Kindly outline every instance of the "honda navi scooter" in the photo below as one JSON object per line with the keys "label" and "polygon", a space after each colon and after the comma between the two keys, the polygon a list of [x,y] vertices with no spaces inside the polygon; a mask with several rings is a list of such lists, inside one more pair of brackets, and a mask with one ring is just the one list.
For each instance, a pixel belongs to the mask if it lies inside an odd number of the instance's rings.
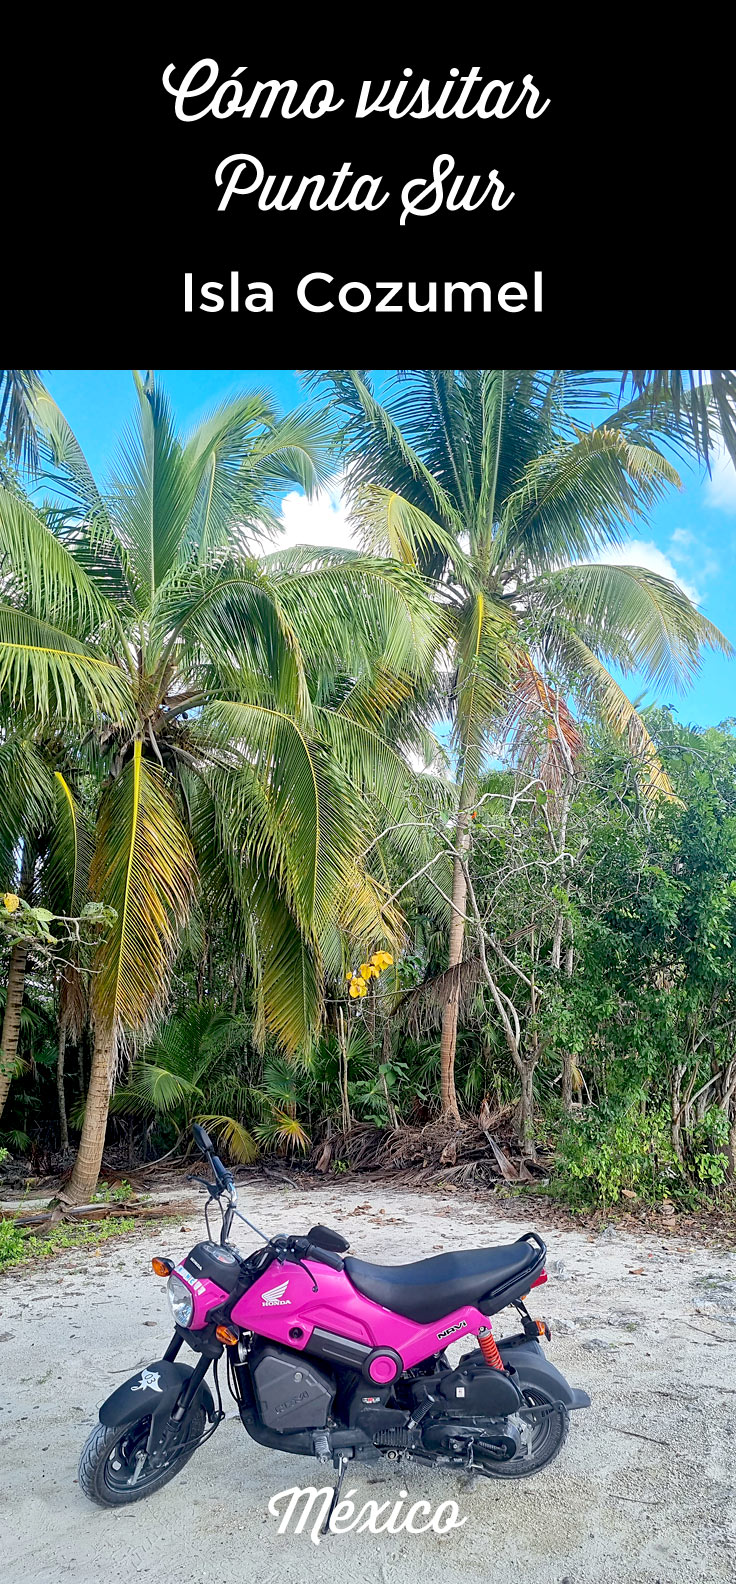
{"label": "honda navi scooter", "polygon": [[[194,1125],[195,1142],[208,1160],[214,1181],[194,1177],[206,1190],[207,1241],[198,1242],[180,1264],[155,1256],[152,1269],[166,1278],[175,1331],[165,1354],[125,1382],[104,1403],[82,1453],[78,1479],[85,1495],[105,1507],[133,1502],[159,1489],[178,1473],[224,1418],[217,1365],[225,1355],[228,1383],[245,1430],[258,1444],[332,1463],[338,1473],[333,1509],[348,1463],[410,1458],[503,1479],[522,1478],[548,1466],[568,1436],[570,1411],[591,1405],[587,1393],[572,1388],[543,1352],[539,1338],[551,1336],[545,1321],[530,1318],[523,1299],[546,1279],[546,1246],[532,1231],[510,1245],[450,1252],[395,1267],[373,1264],[347,1255],[348,1243],[341,1235],[318,1224],[306,1236],[278,1235],[268,1239],[238,1211],[236,1186],[202,1127]],[[509,1305],[519,1312],[522,1330],[496,1343],[489,1318]],[[229,1240],[236,1215],[266,1244],[244,1258]],[[453,1368],[444,1348],[468,1335],[478,1342]],[[212,1240],[208,1211],[212,1199],[223,1216],[219,1243]],[[193,1367],[179,1358],[184,1343],[199,1357]],[[211,1369],[215,1396],[206,1380]]]}

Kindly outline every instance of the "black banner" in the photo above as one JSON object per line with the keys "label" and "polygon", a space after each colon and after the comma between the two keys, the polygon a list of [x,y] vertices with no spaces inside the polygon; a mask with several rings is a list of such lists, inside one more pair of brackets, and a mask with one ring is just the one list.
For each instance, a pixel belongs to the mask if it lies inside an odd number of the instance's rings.
{"label": "black banner", "polygon": [[7,62],[6,198],[13,220],[1,257],[9,341],[24,327],[48,363],[50,342],[66,357],[97,356],[163,362],[334,362],[387,363],[436,361],[536,364],[559,360],[585,363],[594,344],[598,360],[642,362],[633,354],[697,345],[701,362],[718,308],[729,314],[731,250],[726,242],[729,140],[718,133],[728,100],[712,61],[689,39],[676,66],[665,67],[662,38],[633,29],[630,17],[569,18],[546,29],[520,14],[517,26],[471,28],[447,14],[442,39],[428,42],[426,24],[399,32],[358,10],[335,25],[274,20],[273,31],[255,30],[243,13],[186,28],[174,16],[153,35],[142,14],[117,18],[114,43],[82,51],[80,38],[28,37],[18,80]]}

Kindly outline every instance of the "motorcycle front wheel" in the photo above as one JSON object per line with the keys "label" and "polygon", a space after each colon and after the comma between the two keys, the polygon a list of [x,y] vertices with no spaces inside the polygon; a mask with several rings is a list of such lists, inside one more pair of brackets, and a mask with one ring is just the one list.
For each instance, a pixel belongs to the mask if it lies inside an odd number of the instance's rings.
{"label": "motorcycle front wheel", "polygon": [[150,1416],[146,1416],[134,1424],[123,1427],[97,1424],[88,1437],[81,1454],[78,1477],[80,1486],[85,1495],[96,1504],[106,1507],[128,1504],[141,1499],[160,1489],[178,1474],[193,1454],[205,1429],[206,1418],[202,1406],[195,1405],[184,1421],[172,1460],[164,1470],[151,1470],[139,1455],[145,1450],[150,1428]]}

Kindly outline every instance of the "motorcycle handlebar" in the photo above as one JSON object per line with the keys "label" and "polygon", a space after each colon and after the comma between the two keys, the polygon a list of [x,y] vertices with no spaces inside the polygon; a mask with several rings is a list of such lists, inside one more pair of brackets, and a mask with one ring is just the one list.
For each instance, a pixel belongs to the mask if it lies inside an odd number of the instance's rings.
{"label": "motorcycle handlebar", "polygon": [[195,1142],[202,1153],[206,1155],[214,1174],[217,1184],[225,1188],[233,1188],[233,1179],[231,1174],[224,1166],[220,1159],[214,1152],[214,1145],[207,1132],[200,1124],[194,1123],[192,1129]]}
{"label": "motorcycle handlebar", "polygon": [[224,1166],[219,1157],[214,1154],[210,1156],[210,1162],[217,1181],[225,1187],[232,1187],[233,1183],[233,1179],[231,1174]]}
{"label": "motorcycle handlebar", "polygon": [[339,1255],[312,1244],[308,1244],[307,1249],[307,1257],[313,1259],[330,1267],[335,1270],[340,1271],[343,1269],[343,1260]]}
{"label": "motorcycle handlebar", "polygon": [[343,1270],[343,1262],[340,1256],[330,1251],[309,1242],[308,1238],[300,1237],[290,1237],[287,1241],[287,1250],[300,1259],[307,1258],[326,1265],[335,1270]]}

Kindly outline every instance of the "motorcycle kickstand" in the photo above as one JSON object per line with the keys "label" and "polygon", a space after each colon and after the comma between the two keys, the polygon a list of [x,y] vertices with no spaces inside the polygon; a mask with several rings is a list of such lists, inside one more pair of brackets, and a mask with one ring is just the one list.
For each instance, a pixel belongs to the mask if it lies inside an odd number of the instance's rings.
{"label": "motorcycle kickstand", "polygon": [[347,1467],[348,1463],[348,1458],[340,1454],[338,1464],[338,1476],[334,1489],[331,1502],[320,1532],[321,1536],[328,1533],[330,1520],[338,1504]]}

